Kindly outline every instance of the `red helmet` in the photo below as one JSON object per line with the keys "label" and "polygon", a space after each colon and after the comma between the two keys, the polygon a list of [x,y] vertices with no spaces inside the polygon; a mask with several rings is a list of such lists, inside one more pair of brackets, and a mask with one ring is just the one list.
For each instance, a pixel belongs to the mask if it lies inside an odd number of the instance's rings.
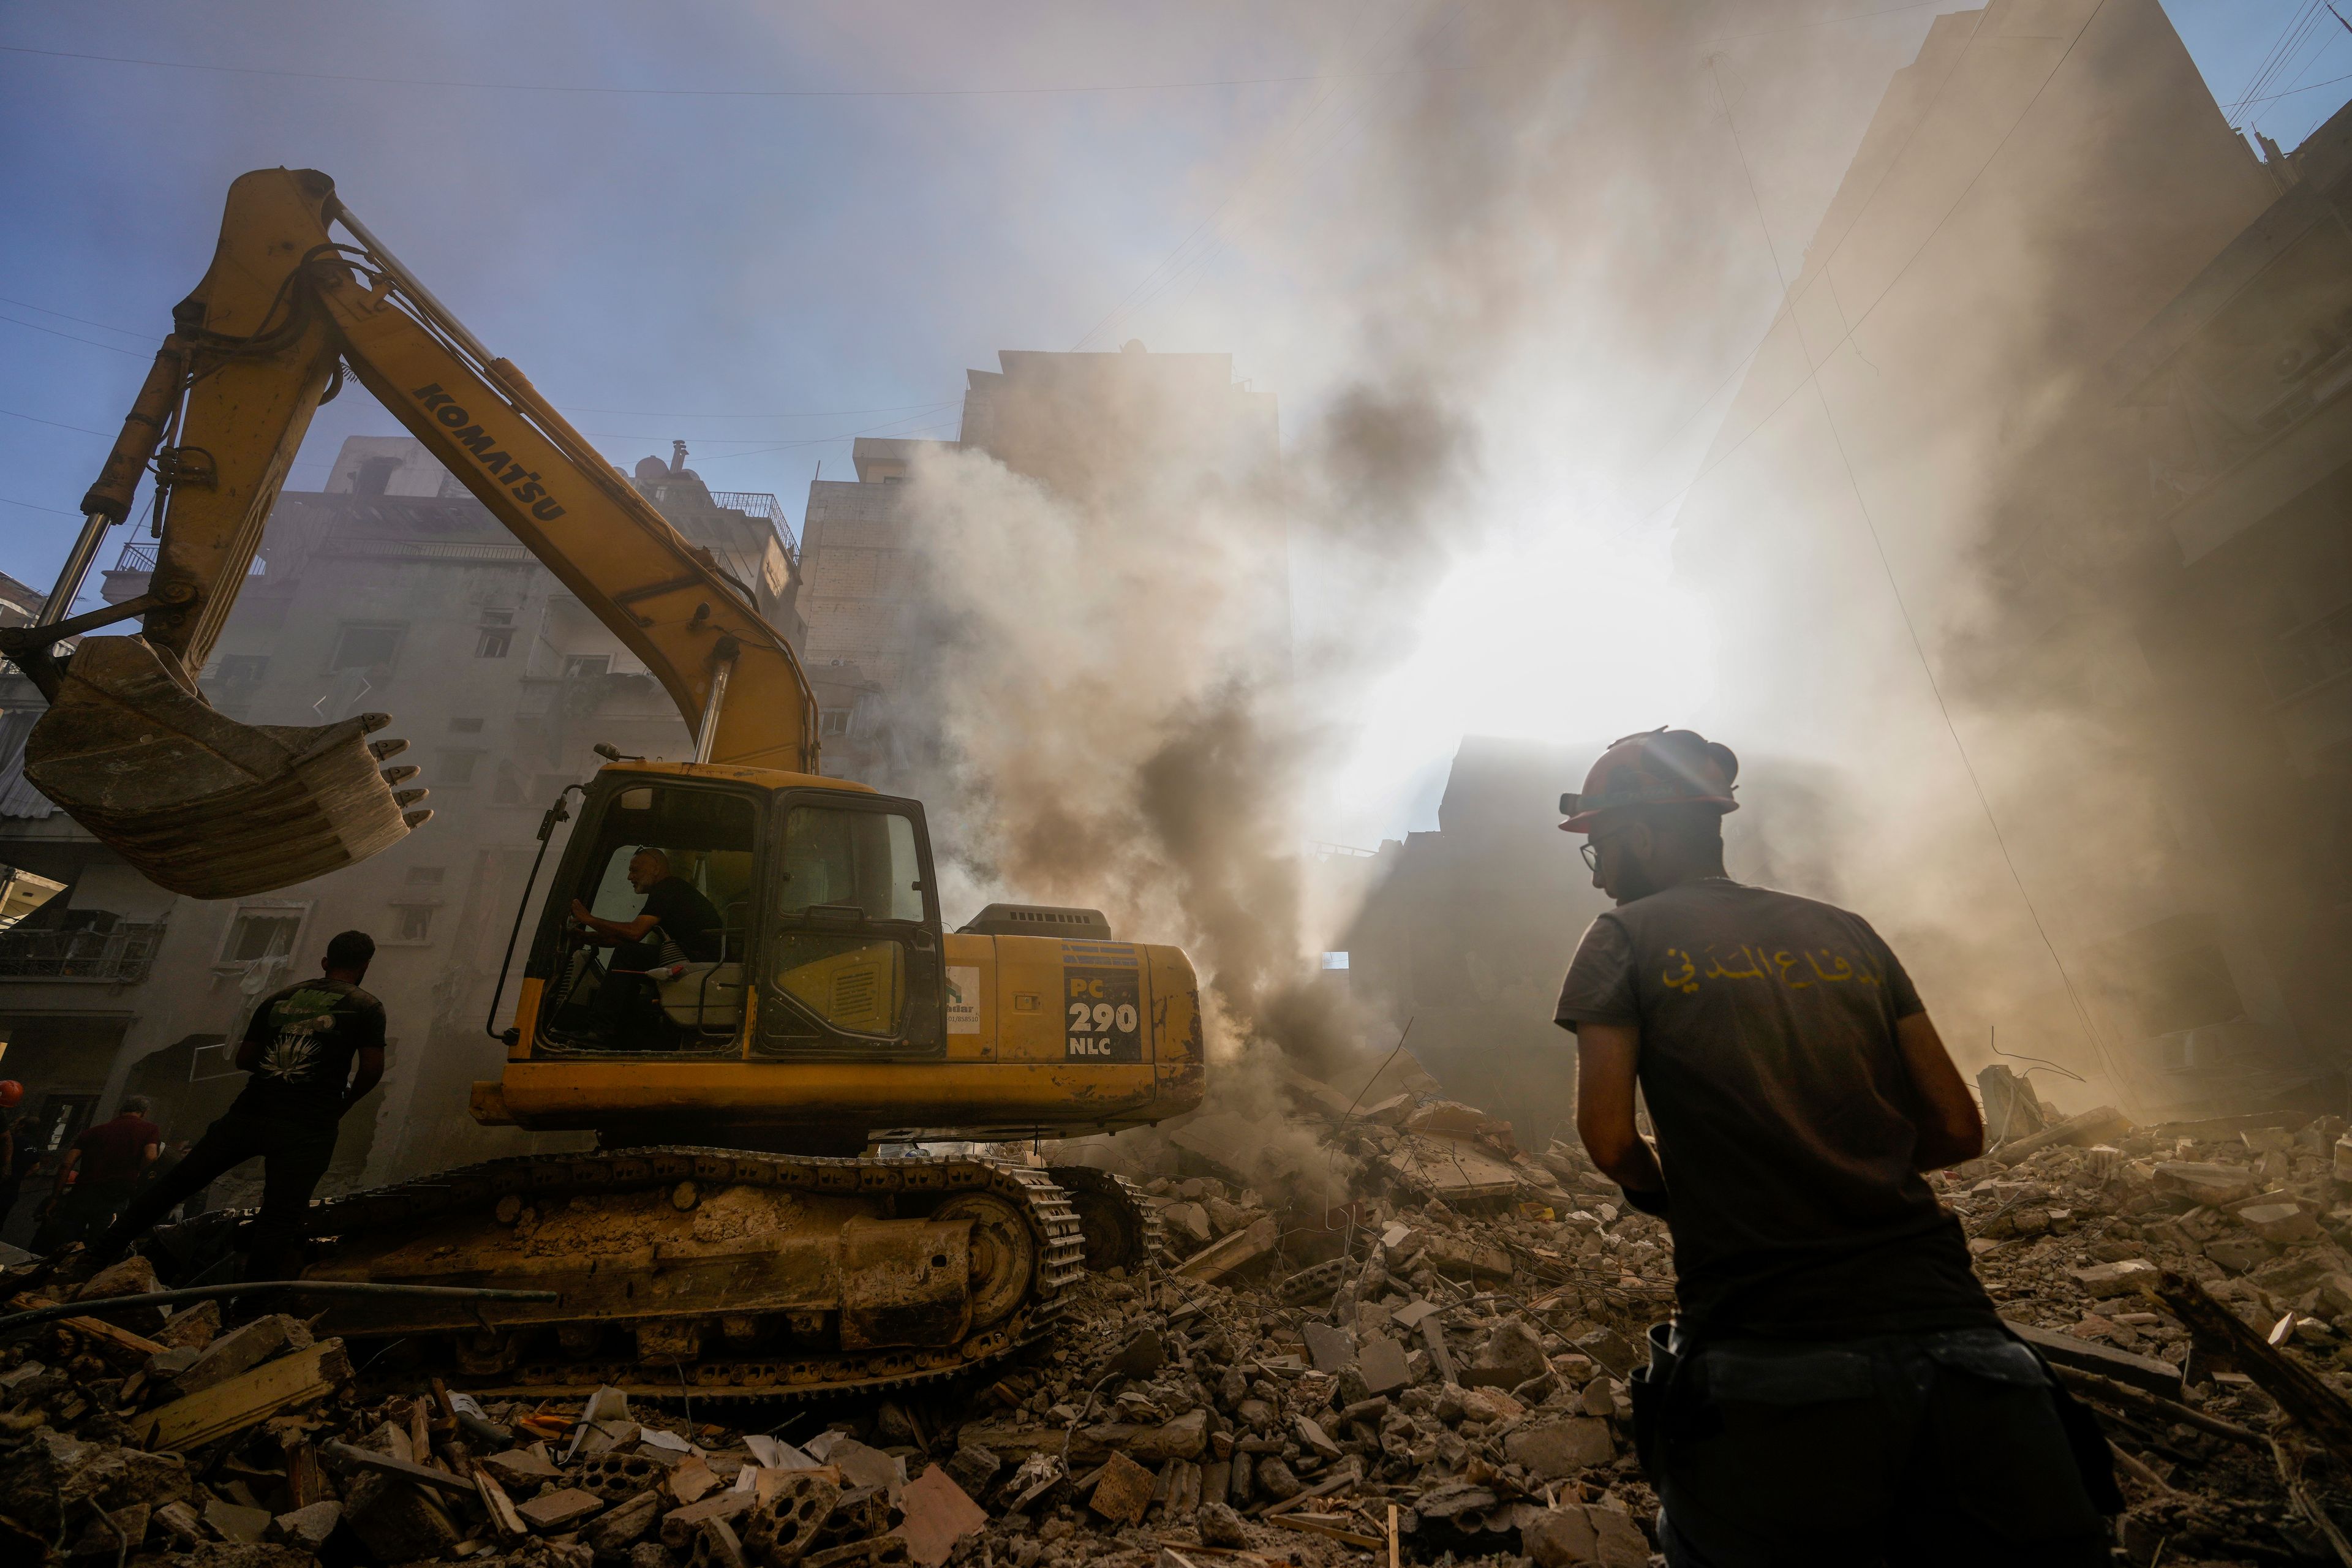
{"label": "red helmet", "polygon": [[17,1080],[0,1080],[0,1109],[12,1109],[21,1103],[25,1093],[23,1085]]}
{"label": "red helmet", "polygon": [[1725,814],[1738,808],[1732,792],[1739,763],[1730,749],[1692,731],[1660,729],[1615,741],[1591,768],[1581,792],[1562,794],[1559,809],[1569,818],[1559,826],[1563,832],[1590,833],[1601,814],[1622,807],[1686,804],[1713,805]]}

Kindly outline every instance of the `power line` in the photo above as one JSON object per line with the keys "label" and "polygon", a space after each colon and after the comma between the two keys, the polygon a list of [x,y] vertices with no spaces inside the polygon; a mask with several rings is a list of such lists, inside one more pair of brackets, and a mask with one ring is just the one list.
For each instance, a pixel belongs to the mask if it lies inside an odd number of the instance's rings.
{"label": "power line", "polygon": [[[1956,753],[2022,904],[2060,978],[2083,1030],[2119,1096],[2129,1105],[2136,1094],[2096,1026],[2022,877],[1990,798],[1959,731],[1884,544],[1883,538],[1851,460],[1838,422],[1817,372],[1810,372],[1801,384],[1813,390],[1892,598]],[[2105,7],[2105,0],[2100,1],[2009,131],[1922,243],[1841,342],[1847,341],[1924,251],[2037,102]],[[1760,221],[1760,199],[1725,98],[1727,121]]]}
{"label": "power line", "polygon": [[9,409],[0,408],[0,415],[52,427],[89,434],[103,438],[110,438],[110,433],[81,426],[65,424],[36,416],[28,416]]}
{"label": "power line", "polygon": [[786,100],[909,99],[1051,96],[1216,89],[1292,84],[1326,79],[1320,73],[1247,78],[1023,87],[894,89],[747,89],[629,87],[597,84],[561,84],[400,78],[134,58],[0,45],[0,52],[152,68],[413,88],[446,88],[478,90],[608,96],[645,96],[697,99]]}
{"label": "power line", "polygon": [[136,337],[149,338],[152,334],[119,327],[110,323],[77,316],[19,300],[0,296],[0,302],[35,310],[39,313],[57,317],[81,324],[121,332]]}
{"label": "power line", "polygon": [[131,357],[145,359],[152,356],[36,323],[22,321],[11,317],[0,314],[0,322],[5,322],[69,341],[84,343]]}
{"label": "power line", "polygon": [[919,404],[872,407],[761,414],[697,414],[663,410],[627,410],[572,405],[559,405],[565,412],[623,415],[631,416],[694,419],[780,419],[848,416],[890,412],[916,412],[951,405],[961,401],[960,397]]}
{"label": "power line", "polygon": [[0,502],[27,509],[47,512],[65,517],[77,517],[80,514],[66,510],[49,507],[5,497],[0,497]]}

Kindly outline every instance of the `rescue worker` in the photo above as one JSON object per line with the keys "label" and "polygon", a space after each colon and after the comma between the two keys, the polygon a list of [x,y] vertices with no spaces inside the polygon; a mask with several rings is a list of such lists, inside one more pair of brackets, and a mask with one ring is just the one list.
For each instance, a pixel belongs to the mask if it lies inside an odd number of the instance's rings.
{"label": "rescue worker", "polygon": [[178,1205],[245,1161],[257,1157],[264,1161],[263,1192],[246,1268],[247,1279],[292,1279],[299,1269],[304,1212],[332,1156],[341,1117],[382,1079],[384,1066],[385,1009],[361,984],[373,956],[374,942],[365,932],[347,930],[329,941],[321,976],[280,989],[257,1005],[236,1051],[236,1065],[251,1075],[240,1095],[171,1172],[141,1192],[92,1248],[96,1262],[110,1261]]}
{"label": "rescue worker", "polygon": [[126,1097],[113,1119],[89,1128],[76,1138],[64,1154],[58,1183],[60,1191],[53,1215],[57,1241],[81,1241],[104,1229],[131,1202],[146,1171],[159,1156],[163,1130],[147,1116],[149,1102],[141,1096]]}
{"label": "rescue worker", "polygon": [[[1900,963],[1867,921],[1834,906],[1735,881],[1724,870],[1721,817],[1735,809],[1736,756],[1693,731],[1661,730],[1616,742],[1562,806],[1599,887],[1616,902],[1586,931],[1563,984],[1555,1020],[1578,1037],[1578,1128],[1589,1153],[1636,1207],[1666,1218],[1677,1271],[1677,1318],[1651,1331],[1652,1363],[1634,1379],[1636,1447],[1662,1502],[1661,1542],[1672,1568],[1743,1568],[1767,1564],[2094,1564],[2109,1557],[2104,1513],[2121,1510],[2104,1440],[2030,1348],[2009,1334],[1974,1274],[1961,1228],[1921,1175],[1982,1152],[1980,1116]],[[1656,1135],[1654,1148],[1637,1130],[1636,1085]]]}

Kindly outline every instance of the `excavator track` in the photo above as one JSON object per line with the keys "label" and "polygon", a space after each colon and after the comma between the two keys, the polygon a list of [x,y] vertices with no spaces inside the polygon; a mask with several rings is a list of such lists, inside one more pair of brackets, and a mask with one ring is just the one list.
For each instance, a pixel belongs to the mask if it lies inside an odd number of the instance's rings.
{"label": "excavator track", "polygon": [[[318,1331],[351,1341],[364,1381],[407,1384],[438,1374],[458,1388],[512,1397],[577,1397],[605,1384],[647,1398],[801,1400],[902,1390],[965,1374],[1008,1357],[1051,1329],[1085,1269],[1079,1217],[1048,1173],[975,1159],[835,1159],[683,1147],[634,1147],[612,1152],[505,1159],[313,1205],[305,1278],[557,1289],[563,1299],[546,1307],[348,1298],[329,1308]],[[206,1215],[158,1235],[172,1254],[215,1253],[251,1215]],[[828,1310],[814,1304],[805,1287],[826,1278],[846,1299],[863,1284],[869,1300]],[[972,1217],[969,1258],[953,1256],[955,1224]],[[798,1308],[777,1292],[803,1288]],[[894,1324],[910,1342],[885,1343]],[[780,1215],[799,1225],[758,1230]],[[954,1286],[967,1289],[959,1321]]]}
{"label": "excavator track", "polygon": [[1067,1193],[1084,1237],[1086,1268],[1097,1273],[1117,1267],[1133,1273],[1150,1264],[1168,1261],[1170,1254],[1164,1225],[1156,1207],[1139,1186],[1117,1173],[1090,1166],[1057,1165],[1047,1168],[1052,1179]]}

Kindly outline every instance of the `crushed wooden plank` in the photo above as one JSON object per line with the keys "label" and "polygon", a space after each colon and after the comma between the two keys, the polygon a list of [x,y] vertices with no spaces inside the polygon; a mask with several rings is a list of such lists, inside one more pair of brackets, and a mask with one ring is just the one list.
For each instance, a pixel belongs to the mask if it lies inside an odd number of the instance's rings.
{"label": "crushed wooden plank", "polygon": [[2263,1332],[2247,1324],[2197,1281],[2167,1270],[2157,1291],[2168,1312],[2195,1336],[2227,1356],[2292,1418],[2339,1457],[2352,1460],[2352,1405],[2312,1372],[2266,1342]]}
{"label": "crushed wooden plank", "polygon": [[2040,1352],[2051,1363],[2094,1373],[2176,1401],[2183,1390],[2182,1369],[2158,1359],[2137,1355],[2092,1342],[2012,1321],[2007,1324],[2011,1332]]}
{"label": "crushed wooden plank", "polygon": [[255,1425],[289,1406],[328,1395],[352,1375],[341,1341],[329,1338],[155,1409],[137,1420],[134,1430],[145,1448],[184,1450]]}
{"label": "crushed wooden plank", "polygon": [[477,1461],[470,1467],[472,1482],[494,1529],[509,1541],[520,1539],[530,1534],[530,1529],[518,1511],[510,1497],[494,1476]]}
{"label": "crushed wooden plank", "polygon": [[1314,1533],[1366,1550],[1376,1550],[1387,1544],[1381,1538],[1345,1529],[1327,1521],[1334,1517],[1295,1514],[1267,1517],[1265,1522],[1282,1528],[1307,1533]]}

